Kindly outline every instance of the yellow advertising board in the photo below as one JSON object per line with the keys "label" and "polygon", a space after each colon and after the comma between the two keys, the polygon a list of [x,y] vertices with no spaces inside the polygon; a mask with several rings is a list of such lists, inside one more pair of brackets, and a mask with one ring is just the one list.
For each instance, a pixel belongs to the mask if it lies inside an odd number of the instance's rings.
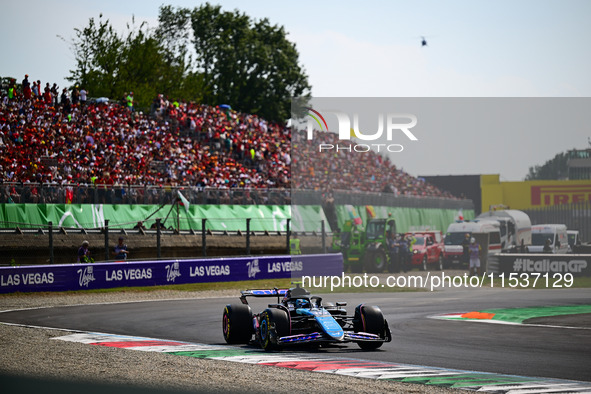
{"label": "yellow advertising board", "polygon": [[520,209],[518,210],[541,208],[556,205],[574,203],[587,201],[591,201],[591,181],[587,180],[556,181],[552,180],[546,181],[530,181],[508,182],[500,182],[498,173],[494,175],[481,175],[482,211],[484,212],[489,210],[491,206],[505,206],[511,209]]}

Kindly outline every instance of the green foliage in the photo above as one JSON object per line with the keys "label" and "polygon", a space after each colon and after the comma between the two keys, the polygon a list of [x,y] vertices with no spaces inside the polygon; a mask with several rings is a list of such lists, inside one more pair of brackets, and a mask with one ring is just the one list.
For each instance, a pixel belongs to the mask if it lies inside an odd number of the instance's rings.
{"label": "green foliage", "polygon": [[82,29],[75,29],[76,36],[72,41],[72,49],[76,62],[76,69],[71,71],[68,80],[86,89],[91,97],[108,97],[119,101],[132,90],[134,94],[136,107],[147,108],[158,93],[189,100],[199,101],[202,82],[200,77],[188,72],[182,61],[178,61],[175,56],[161,44],[156,34],[144,23],[136,27],[133,19],[125,34],[119,35],[107,20],[102,20],[102,14],[97,22],[91,17],[88,26]]}
{"label": "green foliage", "polygon": [[254,20],[237,10],[232,12],[222,11],[220,6],[213,6],[207,3],[189,13],[193,34],[193,41],[198,58],[197,65],[204,76],[205,83],[208,89],[203,96],[208,103],[216,105],[227,103],[244,112],[255,113],[272,121],[283,121],[290,117],[291,97],[309,95],[310,89],[305,72],[298,62],[299,55],[294,44],[287,40],[287,34],[283,28],[276,25],[271,25],[267,19]]}
{"label": "green foliage", "polygon": [[559,180],[568,178],[568,168],[567,164],[568,158],[566,153],[558,153],[553,159],[549,160],[544,164],[542,166],[538,165],[529,168],[529,173],[526,175],[525,180]]}
{"label": "green foliage", "polygon": [[121,100],[129,91],[133,91],[137,107],[147,107],[159,92],[176,99],[205,102],[211,105],[228,104],[239,111],[257,114],[269,120],[282,122],[290,117],[291,96],[310,97],[310,88],[306,75],[298,60],[299,55],[294,44],[289,41],[283,27],[273,25],[266,19],[254,20],[240,11],[226,12],[208,3],[192,10],[167,6],[160,6],[158,27],[152,30],[143,23],[139,26],[128,25],[126,34],[119,35],[107,20],[91,18],[85,28],[75,30],[72,48],[76,62],[76,68],[67,79],[85,88],[91,97],[107,97]]}

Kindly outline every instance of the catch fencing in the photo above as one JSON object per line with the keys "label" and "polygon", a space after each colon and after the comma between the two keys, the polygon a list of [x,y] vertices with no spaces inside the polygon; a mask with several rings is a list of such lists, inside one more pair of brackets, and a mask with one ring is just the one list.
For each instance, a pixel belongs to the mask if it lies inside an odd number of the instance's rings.
{"label": "catch fencing", "polygon": [[[0,203],[49,204],[120,204],[132,205],[171,204],[179,197],[178,191],[190,204],[205,205],[320,205],[326,202],[326,193],[314,190],[263,188],[228,188],[161,185],[81,184],[33,183],[9,183],[0,183]],[[417,208],[452,209],[474,210],[473,200],[452,199],[440,197],[399,195],[390,193],[362,192],[335,190],[333,193],[335,205],[366,205]]]}
{"label": "catch fencing", "polygon": [[523,211],[528,214],[533,225],[540,224],[565,224],[569,230],[578,230],[582,242],[587,242],[591,241],[591,201],[586,201],[578,203],[557,205],[535,209],[527,210]]}

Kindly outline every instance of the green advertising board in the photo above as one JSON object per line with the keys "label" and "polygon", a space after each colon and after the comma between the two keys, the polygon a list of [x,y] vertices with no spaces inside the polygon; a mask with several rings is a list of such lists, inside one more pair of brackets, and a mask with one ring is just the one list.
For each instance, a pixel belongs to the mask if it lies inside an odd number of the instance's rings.
{"label": "green advertising board", "polygon": [[445,233],[449,224],[457,220],[460,215],[466,220],[474,219],[474,210],[464,210],[460,211],[452,209],[419,208],[397,207],[363,206],[341,205],[336,207],[339,228],[343,228],[345,221],[355,219],[357,216],[361,221],[363,225],[366,224],[371,211],[375,216],[375,218],[384,218],[393,217],[396,221],[397,232],[403,233],[404,232],[424,230],[439,230]]}
{"label": "green advertising board", "polygon": [[[135,205],[84,204],[0,204],[0,228],[23,228],[46,227],[50,221],[56,227],[94,229],[103,228],[107,219],[111,228],[133,229],[140,221],[146,229],[152,227],[158,217],[166,228],[177,228],[177,223],[181,230],[201,230],[202,219],[207,219],[205,228],[214,231],[244,231],[246,227],[246,218],[251,219],[250,224],[251,231],[287,231],[287,219],[292,219],[291,230],[296,231],[320,231],[321,221],[326,219],[320,206],[300,206],[278,205],[274,206],[260,205],[199,205],[191,204],[187,210],[183,206]],[[325,223],[326,232],[331,228]]]}

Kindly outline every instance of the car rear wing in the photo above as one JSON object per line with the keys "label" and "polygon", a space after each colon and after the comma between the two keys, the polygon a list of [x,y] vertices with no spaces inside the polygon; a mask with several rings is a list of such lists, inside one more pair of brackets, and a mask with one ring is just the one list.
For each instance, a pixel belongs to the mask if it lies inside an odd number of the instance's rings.
{"label": "car rear wing", "polygon": [[278,303],[280,302],[280,297],[284,297],[288,290],[289,289],[280,289],[277,288],[273,289],[253,289],[245,290],[241,291],[240,301],[244,304],[248,304],[247,297],[277,297]]}

